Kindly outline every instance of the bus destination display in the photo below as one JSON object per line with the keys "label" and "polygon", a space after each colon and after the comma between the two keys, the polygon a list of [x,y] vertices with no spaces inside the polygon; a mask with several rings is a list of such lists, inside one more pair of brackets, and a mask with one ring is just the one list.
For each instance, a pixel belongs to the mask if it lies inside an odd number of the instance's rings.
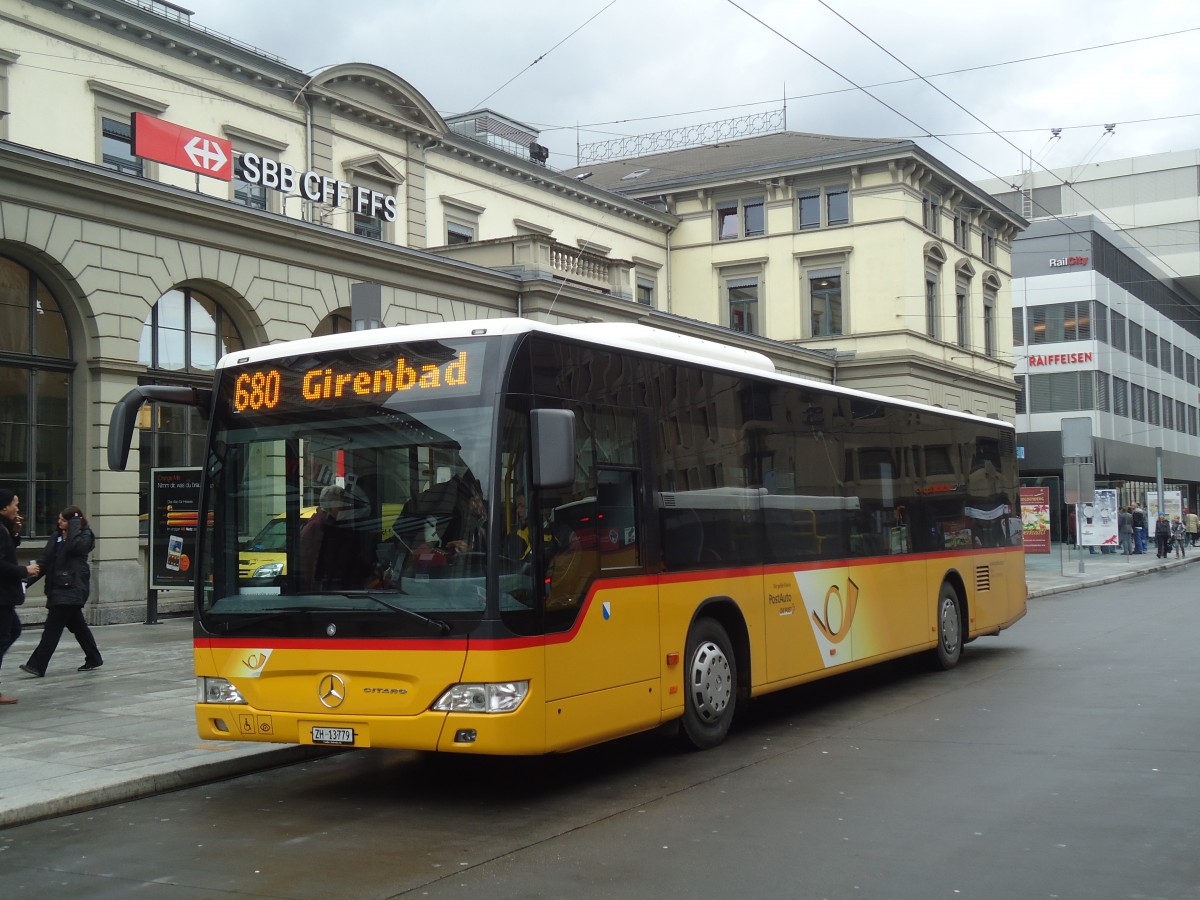
{"label": "bus destination display", "polygon": [[483,350],[477,347],[460,349],[440,348],[440,353],[412,352],[412,348],[394,347],[395,352],[373,364],[363,365],[363,360],[351,358],[326,360],[326,365],[311,367],[312,357],[301,357],[295,360],[310,363],[308,367],[288,366],[293,360],[284,360],[232,370],[226,374],[229,405],[232,413],[247,415],[274,412],[282,408],[330,408],[363,401],[381,403],[398,394],[407,394],[413,398],[466,396],[476,394],[480,388]]}

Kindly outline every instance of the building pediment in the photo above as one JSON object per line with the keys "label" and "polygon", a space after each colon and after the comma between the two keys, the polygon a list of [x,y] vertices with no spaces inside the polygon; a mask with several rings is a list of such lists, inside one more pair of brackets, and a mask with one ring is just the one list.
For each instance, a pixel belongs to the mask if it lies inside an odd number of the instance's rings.
{"label": "building pediment", "polygon": [[350,174],[359,174],[383,180],[397,185],[403,183],[405,177],[380,154],[373,153],[343,161],[343,168]]}
{"label": "building pediment", "polygon": [[307,89],[335,108],[376,124],[390,124],[394,126],[407,126],[417,131],[440,135],[448,130],[446,123],[430,102],[408,82],[388,70],[378,66],[362,63],[350,63],[329,67],[311,79]]}

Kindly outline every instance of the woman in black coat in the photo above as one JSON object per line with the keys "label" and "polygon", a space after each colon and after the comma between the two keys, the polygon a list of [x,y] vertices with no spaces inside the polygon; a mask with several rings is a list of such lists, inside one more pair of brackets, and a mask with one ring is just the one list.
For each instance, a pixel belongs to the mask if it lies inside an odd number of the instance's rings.
{"label": "woman in black coat", "polygon": [[[0,663],[6,652],[21,634],[21,623],[15,608],[24,602],[23,584],[26,577],[36,575],[38,571],[36,565],[22,566],[17,562],[16,548],[21,542],[20,533],[23,521],[19,513],[19,499],[14,492],[6,488],[0,488]],[[17,704],[17,698],[0,692],[0,705]]]}
{"label": "woman in black coat", "polygon": [[100,667],[103,661],[93,636],[83,615],[83,607],[90,593],[90,568],[87,557],[94,547],[95,538],[81,510],[75,506],[69,506],[60,513],[57,523],[57,534],[48,541],[39,560],[40,574],[28,583],[33,584],[39,577],[44,577],[47,602],[47,616],[40,642],[25,665],[19,666],[23,671],[38,677],[43,677],[65,627],[74,635],[85,655],[85,661],[78,671],[90,671]]}

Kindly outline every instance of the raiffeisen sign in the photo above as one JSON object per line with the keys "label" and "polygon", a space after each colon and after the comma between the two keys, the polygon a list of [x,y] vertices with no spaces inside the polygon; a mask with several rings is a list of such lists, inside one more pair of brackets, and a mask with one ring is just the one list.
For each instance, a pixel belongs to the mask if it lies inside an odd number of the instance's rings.
{"label": "raiffeisen sign", "polygon": [[393,223],[397,218],[396,198],[313,171],[299,172],[291,165],[249,152],[241,154],[240,178],[247,183],[260,185],[288,194],[297,194],[308,201],[324,203],[331,206],[346,206],[359,215],[377,218]]}

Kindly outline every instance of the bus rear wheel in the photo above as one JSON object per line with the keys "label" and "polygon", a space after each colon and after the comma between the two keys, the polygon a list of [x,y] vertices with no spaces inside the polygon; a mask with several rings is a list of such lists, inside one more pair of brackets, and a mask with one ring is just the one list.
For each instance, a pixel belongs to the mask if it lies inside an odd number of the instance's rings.
{"label": "bus rear wheel", "polygon": [[731,642],[724,628],[715,619],[703,618],[693,624],[688,636],[686,653],[685,688],[685,708],[681,724],[681,736],[687,745],[695,749],[708,749],[721,744],[729,730],[736,707],[737,691],[737,668]]}
{"label": "bus rear wheel", "polygon": [[945,670],[953,668],[961,657],[963,645],[963,621],[961,601],[955,588],[950,583],[943,583],[939,594],[936,613],[937,617],[938,639],[936,650],[936,660],[939,667]]}

